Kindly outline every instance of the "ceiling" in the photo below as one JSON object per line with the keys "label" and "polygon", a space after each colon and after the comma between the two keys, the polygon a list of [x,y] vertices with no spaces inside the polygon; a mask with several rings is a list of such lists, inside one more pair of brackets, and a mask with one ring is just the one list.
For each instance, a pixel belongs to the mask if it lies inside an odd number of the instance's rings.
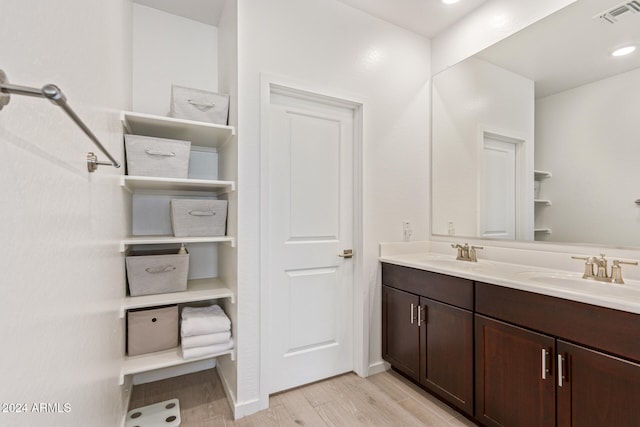
{"label": "ceiling", "polygon": [[[488,0],[462,0],[458,3],[451,5],[444,5],[441,0],[338,0],[340,2],[376,17],[424,36],[431,38]],[[225,0],[134,0],[135,3],[147,6],[217,27]]]}
{"label": "ceiling", "polygon": [[486,2],[488,0],[461,0],[458,4],[446,5],[440,0],[337,0],[343,3],[386,21],[431,39],[440,32],[459,20],[467,14]]}
{"label": "ceiling", "polygon": [[[620,0],[580,0],[477,54],[477,57],[536,81],[536,98],[560,92],[640,67],[640,13],[629,13],[620,16],[618,22],[613,24],[594,18],[604,11],[620,4]],[[614,49],[635,43],[639,50],[626,57],[614,58],[610,54]]]}
{"label": "ceiling", "polygon": [[133,0],[133,2],[167,12],[168,13],[197,21],[206,24],[214,26],[218,26],[219,20],[224,7],[225,0]]}

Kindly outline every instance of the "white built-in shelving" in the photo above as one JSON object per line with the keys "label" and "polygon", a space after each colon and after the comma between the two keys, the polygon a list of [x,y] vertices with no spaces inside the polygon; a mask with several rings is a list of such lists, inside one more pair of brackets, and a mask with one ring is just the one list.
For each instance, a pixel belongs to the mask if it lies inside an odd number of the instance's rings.
{"label": "white built-in shelving", "polygon": [[121,178],[121,186],[132,192],[148,190],[157,190],[167,192],[187,192],[196,191],[209,192],[220,195],[235,191],[235,181],[230,181],[191,179],[185,179],[123,175]]}
{"label": "white built-in shelving", "polygon": [[185,303],[217,299],[228,298],[235,304],[235,295],[219,278],[204,278],[202,279],[193,279],[188,281],[186,291],[171,293],[157,294],[128,297],[123,302],[120,315],[124,317],[126,310],[164,305]]}
{"label": "white built-in shelving", "polygon": [[543,179],[550,178],[552,177],[552,173],[547,171],[538,170],[534,170],[534,178],[535,180],[539,180]]}
{"label": "white built-in shelving", "polygon": [[[551,200],[539,198],[541,186],[542,185],[541,181],[552,177],[552,173],[548,171],[540,170],[534,170],[535,192],[535,196],[534,203],[536,207],[541,206],[551,206],[552,204]],[[542,227],[535,227],[534,232],[538,234],[546,234],[548,235],[552,233],[550,228],[540,226]]]}
{"label": "white built-in shelving", "polygon": [[131,375],[171,367],[227,355],[230,355],[232,359],[235,359],[235,349],[225,350],[215,354],[202,357],[185,360],[182,356],[180,347],[176,347],[168,350],[135,356],[126,357],[121,368],[120,379],[120,385],[124,384],[124,376]]}
{"label": "white built-in shelving", "polygon": [[[126,133],[163,138],[189,140],[193,146],[219,148],[231,140],[236,131],[234,127],[124,111],[121,115],[121,120]],[[186,291],[142,296],[127,296],[121,305],[120,316],[124,318],[128,310],[166,305],[225,299],[229,299],[231,303],[235,303],[235,295],[223,281],[217,277],[188,280]],[[153,191],[151,192],[174,195],[179,194],[204,194],[218,196],[236,191],[235,181],[192,179],[182,179],[123,175],[120,182],[121,187],[131,193]],[[124,356],[119,382],[123,385],[125,376],[214,358],[225,355],[235,358],[235,349],[226,350],[216,354],[188,360],[183,359],[181,349],[179,347],[168,350],[135,356]],[[119,250],[124,253],[131,245],[186,244],[193,243],[229,244],[235,248],[236,239],[232,236],[214,236],[180,237],[151,235],[153,236],[132,236],[121,240]]]}
{"label": "white built-in shelving", "polygon": [[135,245],[148,245],[171,244],[205,243],[227,243],[234,247],[235,247],[235,238],[228,236],[216,236],[194,237],[155,236],[136,236],[121,240],[120,245],[120,252],[124,252],[128,246]]}
{"label": "white built-in shelving", "polygon": [[218,148],[224,145],[235,133],[235,128],[231,126],[221,125],[147,114],[123,111],[121,115],[121,121],[127,133],[146,136],[190,141],[192,145],[204,147]]}

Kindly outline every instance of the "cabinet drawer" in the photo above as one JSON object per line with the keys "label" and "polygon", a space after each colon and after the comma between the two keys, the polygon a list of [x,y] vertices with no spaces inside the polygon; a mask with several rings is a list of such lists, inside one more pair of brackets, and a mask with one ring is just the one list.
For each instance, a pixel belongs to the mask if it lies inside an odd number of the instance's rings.
{"label": "cabinet drawer", "polygon": [[482,283],[476,283],[476,312],[571,341],[608,352],[631,360],[640,361],[640,315],[539,294],[518,290]]}
{"label": "cabinet drawer", "polygon": [[392,264],[382,263],[382,284],[439,301],[470,310],[473,310],[473,282],[469,280],[426,271]]}

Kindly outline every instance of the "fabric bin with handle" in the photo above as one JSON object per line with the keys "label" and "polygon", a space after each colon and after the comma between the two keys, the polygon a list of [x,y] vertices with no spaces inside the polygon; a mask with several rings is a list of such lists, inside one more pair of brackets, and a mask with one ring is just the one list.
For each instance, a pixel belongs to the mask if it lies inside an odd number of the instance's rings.
{"label": "fabric bin with handle", "polygon": [[130,295],[134,296],[155,294],[177,292],[186,290],[189,265],[189,253],[180,254],[178,249],[164,249],[162,250],[130,251],[126,257],[126,266]]}
{"label": "fabric bin with handle", "polygon": [[132,356],[159,351],[170,349],[178,346],[179,328],[179,313],[177,305],[146,309],[129,310],[127,313],[127,341],[128,355]]}
{"label": "fabric bin with handle", "polygon": [[190,154],[191,142],[187,141],[126,134],[125,141],[128,175],[141,176],[148,176],[185,179],[188,178],[188,173]]}
{"label": "fabric bin with handle", "polygon": [[174,118],[205,122],[216,124],[226,125],[228,120],[229,100],[229,95],[174,85],[172,85],[170,112],[170,116]]}
{"label": "fabric bin with handle", "polygon": [[198,199],[171,199],[171,218],[174,236],[179,237],[220,236],[224,236],[226,232],[227,200]]}

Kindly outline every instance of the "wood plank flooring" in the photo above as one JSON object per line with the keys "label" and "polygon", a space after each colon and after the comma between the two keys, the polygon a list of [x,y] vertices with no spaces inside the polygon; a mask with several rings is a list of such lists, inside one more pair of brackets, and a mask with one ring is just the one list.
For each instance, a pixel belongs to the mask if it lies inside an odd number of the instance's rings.
{"label": "wood plank flooring", "polygon": [[180,399],[182,427],[214,427],[221,426],[254,427],[306,426],[310,427],[397,426],[467,427],[476,425],[458,413],[391,370],[364,379],[350,373],[270,396],[270,409],[268,409],[235,421],[216,371],[213,369],[152,383],[134,386],[132,393],[130,409],[174,398]]}

